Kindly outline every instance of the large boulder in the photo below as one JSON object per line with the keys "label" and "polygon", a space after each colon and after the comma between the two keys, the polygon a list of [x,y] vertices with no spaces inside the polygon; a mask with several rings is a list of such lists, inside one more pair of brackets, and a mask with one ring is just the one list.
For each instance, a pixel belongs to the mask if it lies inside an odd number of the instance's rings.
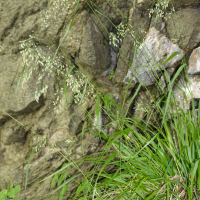
{"label": "large boulder", "polygon": [[[135,84],[139,82],[146,86],[150,86],[154,84],[161,76],[163,71],[164,71],[163,67],[167,69],[174,68],[176,68],[183,57],[184,55],[183,51],[178,47],[178,45],[172,43],[168,38],[163,35],[157,30],[153,28],[151,28],[148,33],[147,32],[146,38],[144,41],[138,48],[131,66],[124,80],[125,84],[129,84],[129,81],[133,81]],[[164,63],[172,54],[177,53],[175,52],[180,53],[174,57],[170,60],[168,62]]]}

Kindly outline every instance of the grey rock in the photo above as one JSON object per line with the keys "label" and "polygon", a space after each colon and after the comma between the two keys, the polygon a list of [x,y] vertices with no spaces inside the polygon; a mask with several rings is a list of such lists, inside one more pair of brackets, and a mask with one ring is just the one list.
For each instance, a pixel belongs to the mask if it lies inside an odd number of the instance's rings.
{"label": "grey rock", "polygon": [[[44,0],[36,1],[30,0],[26,1],[22,0],[2,0],[0,4],[0,75],[1,87],[0,108],[16,119],[9,118],[5,113],[0,112],[0,190],[9,188],[10,180],[13,180],[14,185],[20,185],[23,189],[18,195],[18,199],[30,199],[45,196],[50,192],[50,178],[32,187],[31,186],[58,170],[66,161],[75,161],[95,152],[102,151],[104,147],[97,136],[87,130],[79,137],[80,131],[88,116],[85,111],[95,112],[95,100],[85,96],[81,105],[76,105],[73,101],[73,92],[67,87],[66,96],[71,98],[66,104],[65,94],[61,95],[59,104],[56,110],[52,103],[56,86],[63,81],[62,76],[55,75],[50,77],[46,74],[42,79],[41,88],[43,83],[49,86],[47,92],[40,96],[39,102],[35,101],[36,80],[41,72],[35,70],[24,86],[19,85],[17,92],[16,90],[24,65],[21,53],[22,48],[18,42],[27,39],[31,35],[41,39],[40,46],[43,53],[47,52],[47,46],[56,46],[50,55],[53,56],[59,44],[63,57],[65,66],[74,63],[83,71],[96,81],[102,92],[110,93],[118,104],[125,97],[126,91],[123,87],[123,80],[126,75],[127,82],[131,79],[131,90],[140,81],[139,77],[130,70],[134,54],[138,41],[144,45],[143,40],[150,27],[151,21],[148,10],[154,5],[156,1],[140,0],[136,1],[128,0],[114,0],[115,6],[111,1],[99,0],[93,1],[98,7],[110,20],[106,19],[103,15],[96,13],[108,32],[112,32],[114,27],[127,18],[130,25],[131,31],[127,31],[123,40],[118,58],[117,52],[114,48],[110,49],[108,34],[96,17],[91,11],[86,2],[80,1],[79,7],[71,29],[64,37],[75,10],[76,4],[61,4],[65,1],[50,1]],[[199,43],[199,10],[194,0],[176,0],[175,4],[182,37],[184,50],[191,49]],[[173,45],[159,32],[150,42],[150,37],[147,41],[148,49],[161,52],[154,52],[150,59],[152,63],[162,62],[173,52],[179,50],[178,45]],[[178,28],[174,13],[172,17],[173,21],[160,22],[159,29],[165,31],[170,40],[177,39],[173,31],[177,32]],[[135,68],[148,86],[155,82],[152,73],[153,69],[141,71],[140,58],[138,53]],[[171,76],[181,57],[177,57],[164,66]],[[191,81],[195,99],[199,97],[199,80],[192,77]],[[144,93],[140,92],[138,96],[138,103],[144,103],[147,108],[151,108],[151,103]],[[29,166],[29,172],[27,190],[24,190],[25,177],[29,159],[33,151],[38,146],[37,150],[31,159]],[[91,171],[93,164],[83,163],[78,166],[82,172]],[[116,71],[112,81],[107,77],[100,77],[106,70],[109,74],[110,67]],[[68,185],[69,190],[65,193],[72,196],[77,186],[75,182]],[[139,106],[134,115],[141,120],[147,110],[141,111]],[[69,177],[79,173],[77,169],[70,166],[67,170]],[[166,45],[172,51],[167,54],[163,50]],[[156,73],[161,76],[160,69],[156,67]],[[148,59],[143,55],[143,61],[148,64]],[[48,200],[55,200],[57,197],[47,197]],[[144,54],[142,46],[137,50]],[[53,3],[59,2],[58,10]],[[84,178],[80,176],[76,179],[80,181]],[[133,94],[130,89],[127,96]],[[129,101],[125,101],[128,110]],[[105,120],[102,113],[102,124]],[[121,13],[116,9],[115,5],[120,9]],[[185,7],[179,10],[179,5]],[[162,80],[165,88],[167,84]],[[115,129],[109,130],[112,134]],[[152,41],[157,37],[156,43]]]}
{"label": "grey rock", "polygon": [[[124,81],[127,85],[128,82],[127,79],[142,83],[144,85],[149,86],[155,83],[160,77],[162,75],[163,67],[168,68],[176,68],[178,65],[179,61],[183,58],[184,54],[184,53],[178,46],[178,45],[172,43],[168,38],[163,35],[157,30],[153,28],[151,28],[148,33],[145,40],[144,41],[138,48],[135,58],[133,66],[129,69]],[[181,53],[177,55],[170,60],[166,63],[162,65],[158,65],[164,62],[175,52]]]}
{"label": "grey rock", "polygon": [[194,49],[190,57],[189,61],[189,65],[188,74],[193,75],[200,74],[200,47],[195,49]]}
{"label": "grey rock", "polygon": [[142,10],[146,10],[150,8],[155,4],[157,0],[134,0],[135,4],[135,7]]}

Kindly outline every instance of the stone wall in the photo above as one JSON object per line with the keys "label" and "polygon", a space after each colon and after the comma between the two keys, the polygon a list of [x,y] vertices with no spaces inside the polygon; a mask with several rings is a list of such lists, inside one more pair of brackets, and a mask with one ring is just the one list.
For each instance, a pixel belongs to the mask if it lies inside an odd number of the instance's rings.
{"label": "stone wall", "polygon": [[[116,0],[112,1],[92,0],[93,4],[88,5],[86,1],[80,1],[73,25],[68,33],[67,30],[73,17],[77,1],[31,0],[26,1],[18,0],[1,0],[0,5],[0,77],[1,84],[0,91],[0,183],[0,190],[9,187],[9,181],[13,180],[14,185],[20,185],[23,189],[19,194],[19,198],[29,199],[48,195],[51,178],[32,187],[32,185],[58,170],[64,162],[74,161],[83,158],[87,155],[100,151],[103,147],[99,137],[88,131],[81,134],[83,125],[87,126],[87,113],[95,110],[96,99],[93,86],[87,87],[88,94],[82,98],[82,93],[88,79],[97,85],[102,93],[109,93],[118,104],[126,91],[127,84],[131,81],[127,99],[127,103],[140,82],[143,86],[135,102],[136,108],[142,103],[152,105],[145,91],[145,87],[153,91],[154,85],[159,82],[163,88],[167,88],[167,83],[163,77],[164,67],[172,78],[181,64],[181,59],[185,56],[188,65],[191,84],[191,89],[194,93],[194,98],[199,99],[200,95],[199,86],[200,80],[199,76],[200,66],[199,56],[200,32],[200,0],[173,0],[174,10],[170,4],[166,7],[155,0]],[[31,160],[29,166],[28,186],[25,192],[24,188],[27,165],[32,152],[37,148]],[[155,68],[148,67],[158,63],[162,63],[174,52],[180,52],[171,61]],[[145,110],[136,109],[131,111],[135,117],[142,118]],[[179,89],[175,88],[175,93],[184,106],[184,98]],[[79,166],[82,171],[91,171],[93,164]],[[76,166],[71,166],[69,175],[73,175],[79,172]],[[158,9],[165,11],[156,17],[156,10],[152,11],[156,4]],[[70,184],[68,194],[72,192],[77,185]],[[66,75],[71,71],[70,75],[65,81]],[[75,68],[79,69],[84,75],[78,72]],[[109,75],[114,72],[112,80]],[[132,61],[135,53],[135,62]],[[58,199],[55,197],[45,199]],[[120,8],[121,14],[116,8]],[[120,31],[115,30],[117,26]],[[63,89],[63,82],[66,86]]]}

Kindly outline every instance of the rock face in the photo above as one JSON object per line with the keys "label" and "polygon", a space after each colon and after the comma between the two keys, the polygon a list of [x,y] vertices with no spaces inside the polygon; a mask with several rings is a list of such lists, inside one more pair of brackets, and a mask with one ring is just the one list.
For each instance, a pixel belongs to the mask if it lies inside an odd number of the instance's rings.
{"label": "rock face", "polygon": [[[88,4],[84,1],[80,1],[71,29],[68,31],[78,1],[50,0],[31,1],[13,0],[1,0],[0,5],[0,76],[1,83],[0,92],[0,189],[9,188],[10,179],[16,185],[20,185],[23,189],[18,195],[19,199],[39,198],[50,193],[50,186],[51,178],[39,183],[33,187],[31,186],[55,172],[65,163],[80,160],[86,156],[102,150],[103,144],[98,137],[88,129],[82,128],[93,123],[92,119],[96,119],[95,112],[96,99],[93,88],[87,80],[93,81],[103,92],[110,94],[119,104],[121,97],[125,96],[127,84],[131,80],[128,92],[127,105],[138,84],[142,83],[156,94],[152,88],[159,81],[165,90],[167,86],[164,76],[164,67],[169,75],[173,77],[175,71],[179,68],[181,60],[185,54],[189,59],[189,70],[191,86],[194,93],[193,98],[199,99],[199,54],[200,32],[199,28],[200,16],[199,1],[191,0],[174,0],[175,9],[170,18],[158,17],[157,23],[154,9],[154,15],[149,17],[150,11],[159,1],[153,0],[149,1],[145,0],[113,0],[114,4],[110,1],[94,0],[92,4]],[[142,103],[149,109],[153,109],[145,91],[139,91],[137,99],[132,114],[137,118],[141,119],[146,111],[140,109]],[[66,180],[70,180],[71,176],[85,171],[89,171],[93,168],[93,164],[76,164],[72,162],[66,170]],[[72,195],[77,185],[71,182],[65,195]],[[162,63],[175,52],[181,53],[162,66],[156,65]],[[179,89],[175,87],[174,91],[175,95],[180,96],[180,105],[185,105]],[[166,16],[172,12],[170,5],[163,10]],[[27,167],[29,168],[27,188],[25,192],[25,183]],[[101,126],[106,123],[102,116]],[[54,196],[45,199],[59,199]],[[81,181],[81,174],[76,180]],[[114,71],[113,77],[108,76]],[[175,23],[176,16],[179,24]],[[188,103],[185,108],[189,109]]]}
{"label": "rock face", "polygon": [[[199,54],[200,48],[195,48],[197,49],[194,49],[189,59],[188,73],[189,75],[188,80],[189,78],[189,83],[185,82],[186,81],[180,80],[178,82],[178,87],[175,87],[174,90],[174,94],[181,109],[185,110],[191,109],[191,105],[192,99],[194,99],[194,103],[199,101],[200,97],[200,76],[199,78],[200,59]],[[198,105],[196,105],[196,108],[198,108]]]}
{"label": "rock face", "polygon": [[200,48],[195,48],[197,49],[194,49],[190,57],[189,64],[188,74],[193,75],[195,75],[200,74],[200,58],[199,60],[200,56]]}
{"label": "rock face", "polygon": [[[124,80],[124,82],[128,84],[131,78],[135,84],[138,82],[142,83],[143,85],[150,86],[155,83],[157,79],[159,79],[162,74],[163,68],[164,67],[167,69],[173,68],[177,67],[179,63],[178,62],[183,58],[184,54],[182,50],[177,46],[179,45],[174,44],[167,38],[163,35],[160,34],[160,32],[153,28],[151,28],[146,36],[146,38],[143,43],[139,46],[136,53],[134,62],[128,71],[128,72]],[[178,55],[173,58],[168,62],[162,65],[158,65],[165,62],[171,55],[175,53],[175,52],[179,53]]]}

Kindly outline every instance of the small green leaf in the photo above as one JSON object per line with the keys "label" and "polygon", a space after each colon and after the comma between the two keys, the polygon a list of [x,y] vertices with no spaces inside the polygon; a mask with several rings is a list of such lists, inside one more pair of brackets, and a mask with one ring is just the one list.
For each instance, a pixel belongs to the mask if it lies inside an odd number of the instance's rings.
{"label": "small green leaf", "polygon": [[78,188],[76,192],[76,194],[74,198],[75,200],[76,198],[79,194],[81,192],[87,189],[88,190],[90,185],[88,180],[86,179],[84,179]]}
{"label": "small green leaf", "polygon": [[113,71],[112,70],[109,76],[110,80],[113,78],[115,72]]}
{"label": "small green leaf", "polygon": [[67,72],[65,76],[67,77],[72,71],[75,67],[76,66],[72,66]]}
{"label": "small green leaf", "polygon": [[13,184],[11,180],[10,185],[10,191],[13,187]]}
{"label": "small green leaf", "polygon": [[67,163],[64,163],[61,168],[61,169],[65,169],[67,165]]}
{"label": "small green leaf", "polygon": [[57,186],[59,187],[63,181],[64,181],[67,176],[67,173],[65,172],[62,174],[61,175],[58,181]]}
{"label": "small green leaf", "polygon": [[5,199],[7,196],[8,191],[9,190],[5,189],[1,191],[0,194],[0,198],[1,200],[5,200]]}
{"label": "small green leaf", "polygon": [[19,191],[21,191],[21,188],[18,184],[15,188],[16,195]]}
{"label": "small green leaf", "polygon": [[58,176],[58,173],[54,175],[50,184],[50,189],[52,186],[55,182]]}
{"label": "small green leaf", "polygon": [[[19,185],[18,184],[15,188],[11,188],[7,195],[11,198],[14,198],[15,196],[21,189]],[[12,186],[13,186],[13,185],[12,184]]]}
{"label": "small green leaf", "polygon": [[59,200],[62,200],[65,193],[68,189],[68,185],[64,185],[60,192],[59,196]]}
{"label": "small green leaf", "polygon": [[15,196],[15,191],[13,187],[12,190],[11,188],[7,195],[11,198],[14,198]]}

